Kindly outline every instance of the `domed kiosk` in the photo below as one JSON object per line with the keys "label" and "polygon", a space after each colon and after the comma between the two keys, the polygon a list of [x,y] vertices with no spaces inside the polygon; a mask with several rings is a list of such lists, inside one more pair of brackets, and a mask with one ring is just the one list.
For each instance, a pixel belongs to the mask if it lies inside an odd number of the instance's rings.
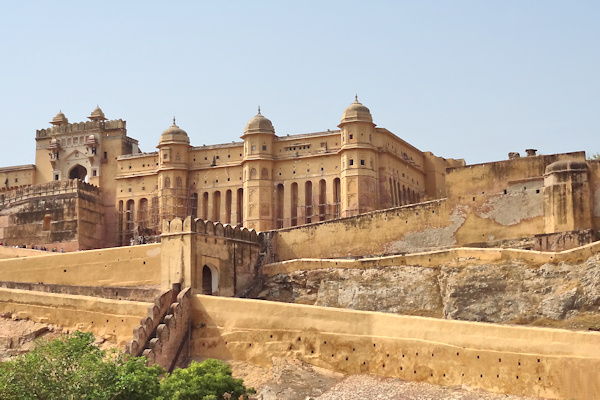
{"label": "domed kiosk", "polygon": [[190,141],[188,135],[185,131],[177,126],[175,122],[175,118],[173,118],[173,124],[161,134],[159,141],[159,146],[162,145],[175,143],[180,144],[184,143],[189,145]]}

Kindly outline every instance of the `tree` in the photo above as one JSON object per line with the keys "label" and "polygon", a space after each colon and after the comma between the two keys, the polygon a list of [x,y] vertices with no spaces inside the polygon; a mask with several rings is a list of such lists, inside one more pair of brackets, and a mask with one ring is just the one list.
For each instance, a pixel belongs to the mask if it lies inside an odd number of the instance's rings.
{"label": "tree", "polygon": [[90,400],[154,400],[159,393],[159,376],[164,372],[159,366],[147,367],[145,358],[130,357],[122,353],[104,351],[94,344],[94,336],[89,333],[76,332],[64,338],[52,341],[40,340],[33,351],[0,365],[0,399],[28,400],[32,399],[59,400],[83,399]]}
{"label": "tree", "polygon": [[234,379],[228,365],[220,361],[209,359],[200,364],[193,362],[188,368],[175,370],[173,374],[167,375],[161,380],[165,370],[157,366],[147,367],[145,357],[132,357],[116,350],[108,352],[100,349],[94,342],[94,336],[90,333],[75,332],[71,335],[53,341],[39,340],[34,350],[0,366],[0,399],[29,400],[162,400],[222,400],[227,393],[233,400],[254,392],[253,388],[248,390],[241,379]]}
{"label": "tree", "polygon": [[600,153],[595,153],[591,155],[586,159],[591,160],[600,160]]}
{"label": "tree", "polygon": [[231,399],[237,399],[241,397],[247,398],[248,394],[255,393],[254,389],[245,387],[242,379],[234,379],[229,365],[217,360],[212,359],[208,359],[201,363],[192,362],[188,368],[176,370],[162,380],[160,390],[161,400],[212,400],[223,399],[225,394],[229,394]]}

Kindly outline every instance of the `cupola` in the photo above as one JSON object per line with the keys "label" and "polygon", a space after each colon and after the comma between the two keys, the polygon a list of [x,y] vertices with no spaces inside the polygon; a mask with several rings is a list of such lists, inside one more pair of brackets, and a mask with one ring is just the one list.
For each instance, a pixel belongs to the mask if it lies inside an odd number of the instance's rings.
{"label": "cupola", "polygon": [[186,132],[182,129],[177,126],[175,122],[175,118],[173,118],[173,122],[172,126],[167,129],[162,133],[159,141],[159,145],[169,144],[174,143],[189,144],[190,142],[189,138]]}
{"label": "cupola", "polygon": [[98,105],[87,119],[93,120],[97,120],[102,121],[106,120],[105,116],[102,110],[101,110]]}
{"label": "cupola", "polygon": [[59,113],[54,117],[50,123],[53,125],[58,126],[64,125],[68,124],[68,120],[64,114],[63,114],[60,110]]}
{"label": "cupola", "polygon": [[341,123],[358,122],[373,122],[372,116],[369,109],[358,101],[355,95],[355,101],[350,106],[346,108],[341,119]]}
{"label": "cupola", "polygon": [[261,133],[267,133],[274,134],[275,132],[274,128],[271,121],[267,118],[262,115],[260,111],[260,107],[259,106],[257,115],[250,120],[247,124],[244,130],[244,135],[247,135]]}

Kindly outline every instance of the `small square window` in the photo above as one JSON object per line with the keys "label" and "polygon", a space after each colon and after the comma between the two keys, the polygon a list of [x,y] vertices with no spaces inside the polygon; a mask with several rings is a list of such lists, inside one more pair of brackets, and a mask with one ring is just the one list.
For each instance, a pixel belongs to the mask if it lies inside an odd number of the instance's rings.
{"label": "small square window", "polygon": [[267,146],[263,145],[262,148],[263,151],[266,151],[267,150]]}
{"label": "small square window", "polygon": [[59,175],[57,174],[54,175],[54,180],[58,181],[59,179]]}
{"label": "small square window", "polygon": [[167,159],[168,158],[168,154],[165,153],[163,156],[164,159]]}
{"label": "small square window", "polygon": [[363,167],[365,164],[365,160],[360,160],[360,163]]}
{"label": "small square window", "polygon": [[353,138],[353,134],[350,134],[349,137],[350,140],[354,139]]}
{"label": "small square window", "polygon": [[18,182],[18,178],[16,178],[14,180],[16,184]]}
{"label": "small square window", "polygon": [[95,176],[93,177],[97,176],[97,170],[95,169],[93,170],[92,171],[92,176]]}
{"label": "small square window", "polygon": [[353,159],[352,159],[350,160],[349,161],[349,165],[353,165]]}

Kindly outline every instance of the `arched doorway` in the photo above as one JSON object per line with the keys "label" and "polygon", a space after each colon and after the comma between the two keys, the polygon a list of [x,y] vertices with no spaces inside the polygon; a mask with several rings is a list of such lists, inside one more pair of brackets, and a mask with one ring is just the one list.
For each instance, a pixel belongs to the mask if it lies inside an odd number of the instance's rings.
{"label": "arched doorway", "polygon": [[87,169],[79,164],[77,164],[70,170],[69,175],[69,179],[77,179],[83,181],[85,181],[87,176]]}
{"label": "arched doorway", "polygon": [[216,268],[206,265],[204,265],[202,269],[202,284],[201,293],[207,295],[211,295],[217,293],[218,289],[218,273]]}

